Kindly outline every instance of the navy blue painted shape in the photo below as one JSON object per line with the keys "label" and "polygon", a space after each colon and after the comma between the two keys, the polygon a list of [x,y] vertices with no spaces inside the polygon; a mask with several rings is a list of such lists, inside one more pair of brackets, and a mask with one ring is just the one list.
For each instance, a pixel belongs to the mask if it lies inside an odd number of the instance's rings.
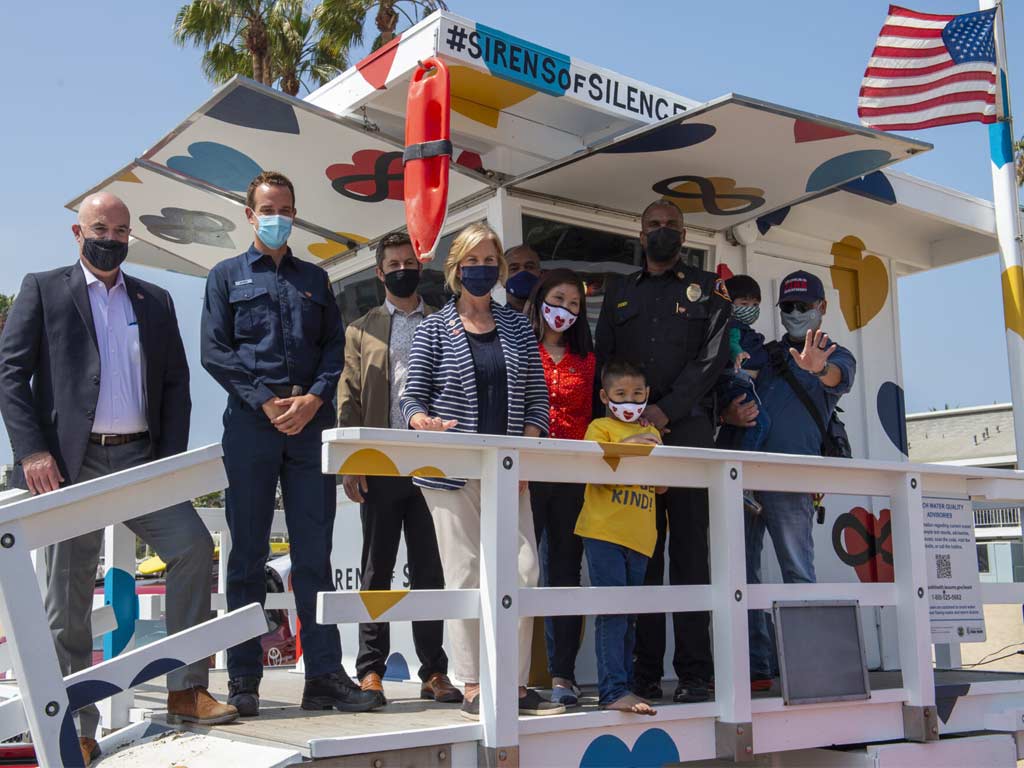
{"label": "navy blue painted shape", "polygon": [[591,742],[580,761],[579,768],[658,768],[669,763],[677,763],[680,759],[679,750],[667,732],[659,728],[652,728],[645,731],[636,741],[631,751],[620,738],[607,734],[600,736]]}
{"label": "navy blue painted shape", "polygon": [[387,659],[384,680],[402,681],[411,679],[410,671],[407,661],[403,655],[398,652],[394,652]]}
{"label": "navy blue painted shape", "polygon": [[839,189],[879,202],[889,205],[895,204],[897,199],[891,183],[883,171],[876,171],[842,185]]}
{"label": "navy blue painted shape", "polygon": [[880,422],[888,438],[904,455],[908,455],[904,393],[901,387],[893,382],[884,382],[879,388],[876,399],[876,406]]}
{"label": "navy blue painted shape", "polygon": [[940,719],[944,724],[948,722],[959,698],[968,694],[970,689],[970,684],[950,684],[948,685],[936,686],[935,692],[936,698],[936,709]]}
{"label": "navy blue painted shape", "polygon": [[121,692],[123,688],[104,680],[87,680],[67,686],[66,693],[69,701],[68,711],[72,713],[86,706],[97,702]]}
{"label": "navy blue painted shape", "polygon": [[823,191],[852,178],[861,176],[873,172],[890,161],[893,157],[888,151],[876,149],[865,149],[852,151],[834,157],[821,163],[810,175],[806,184],[806,192],[813,192]]}
{"label": "navy blue painted shape", "polygon": [[59,739],[59,747],[62,765],[66,768],[84,768],[84,762],[79,744],[77,732],[73,716],[73,710],[69,709],[65,712],[61,725]]}
{"label": "navy blue painted shape", "polygon": [[697,123],[674,123],[665,125],[653,132],[643,134],[632,139],[614,144],[601,150],[601,152],[612,154],[630,154],[669,151],[696,145],[710,139],[717,131],[716,126]]}
{"label": "navy blue painted shape", "polygon": [[135,676],[130,683],[128,687],[133,687],[147,681],[168,673],[181,667],[185,666],[185,662],[172,658],[160,658],[149,663],[139,672]]}
{"label": "navy blue painted shape", "polygon": [[300,131],[296,114],[292,106],[266,94],[243,86],[236,89],[222,99],[207,112],[208,117],[235,125],[262,130],[298,135]]}
{"label": "navy blue painted shape", "polygon": [[765,235],[774,226],[778,226],[783,223],[791,209],[789,205],[757,218],[756,223],[758,229],[761,235]]}

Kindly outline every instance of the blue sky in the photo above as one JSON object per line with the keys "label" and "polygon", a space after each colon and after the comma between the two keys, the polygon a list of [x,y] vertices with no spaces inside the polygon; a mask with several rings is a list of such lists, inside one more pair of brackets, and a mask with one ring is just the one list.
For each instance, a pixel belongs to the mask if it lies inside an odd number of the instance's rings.
{"label": "blue sky", "polygon": [[[0,231],[8,240],[0,272],[0,292],[15,293],[25,272],[44,270],[73,262],[76,254],[65,203],[146,150],[207,98],[213,89],[201,76],[198,51],[176,47],[169,38],[174,16],[183,0],[59,0],[55,2],[8,3],[3,12],[4,44],[0,49],[0,71],[8,72],[0,132],[4,154],[0,201]],[[628,4],[559,0],[518,0],[513,4],[481,0],[448,0],[453,11],[571,55],[701,101],[733,91],[856,123],[858,83],[889,3],[878,0],[781,0],[771,3],[748,0],[650,0]],[[908,410],[989,403],[1010,398],[996,256],[905,279],[900,282],[902,343]],[[971,123],[921,133],[937,149],[899,165],[901,170],[986,198],[992,197],[986,128]],[[135,274],[166,286],[173,294],[193,369],[193,446],[219,440],[224,394],[199,366],[197,346],[202,280],[129,267]],[[1024,8],[1011,3],[1006,13],[1010,63],[1024,61]],[[917,11],[961,14],[978,9],[970,0],[912,0]],[[1024,68],[1011,69],[1012,96],[1018,107],[1018,137],[1024,129]],[[11,460],[7,440],[0,440],[0,463]]]}

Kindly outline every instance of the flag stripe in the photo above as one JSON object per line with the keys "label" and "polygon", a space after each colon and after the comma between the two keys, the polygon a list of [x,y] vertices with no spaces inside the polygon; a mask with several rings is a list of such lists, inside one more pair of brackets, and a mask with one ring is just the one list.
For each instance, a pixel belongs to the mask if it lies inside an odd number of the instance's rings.
{"label": "flag stripe", "polygon": [[995,74],[991,72],[974,71],[958,73],[919,84],[890,87],[862,86],[859,95],[863,97],[897,97],[906,96],[928,92],[937,88],[943,91],[946,87],[956,84],[963,84],[963,88],[976,88],[978,83],[982,82],[995,83]]}
{"label": "flag stripe", "polygon": [[867,124],[873,127],[889,126],[895,124],[913,124],[931,120],[952,114],[995,114],[995,104],[979,101],[952,105],[946,105],[918,111],[886,115],[863,116],[862,120]]}
{"label": "flag stripe", "polygon": [[897,69],[903,74],[907,70],[925,70],[938,65],[947,65],[952,66],[953,61],[948,52],[944,51],[940,54],[918,59],[900,56],[896,57],[880,57],[872,56],[869,60],[868,69]]}
{"label": "flag stripe", "polygon": [[886,78],[872,77],[865,77],[862,83],[865,87],[881,88],[940,84],[950,77],[965,74],[974,77],[985,77],[994,78],[994,71],[992,66],[985,62],[974,62],[956,65],[948,69],[916,77],[890,77]]}
{"label": "flag stripe", "polygon": [[897,58],[901,57],[910,58],[926,58],[941,55],[948,55],[945,46],[922,48],[917,48],[890,46],[880,46],[875,47],[872,53],[872,59],[884,57],[888,57]]}
{"label": "flag stripe", "polygon": [[890,5],[888,13],[890,17],[896,17],[907,18],[919,21],[941,22],[944,24],[954,19],[956,15],[942,14],[930,14],[918,12],[904,7]]}
{"label": "flag stripe", "polygon": [[878,124],[872,122],[864,121],[865,125],[880,130],[903,131],[916,130],[975,121],[990,124],[996,122],[995,113],[981,115],[975,112],[966,114],[948,115],[918,122]]}
{"label": "flag stripe", "polygon": [[880,67],[869,66],[865,73],[865,77],[895,78],[899,78],[905,76],[921,76],[948,69],[954,66],[952,59],[948,59],[946,62],[918,68]]}
{"label": "flag stripe", "polygon": [[967,102],[971,103],[980,102],[995,104],[995,92],[988,93],[975,90],[961,93],[952,93],[925,100],[914,100],[904,104],[891,104],[892,100],[885,100],[888,106],[879,107],[860,104],[858,111],[858,116],[865,117],[912,113],[939,106]]}
{"label": "flag stripe", "polygon": [[888,36],[912,38],[937,38],[941,39],[944,25],[939,27],[925,28],[913,26],[893,25],[887,24],[880,30],[880,35],[884,36]]}

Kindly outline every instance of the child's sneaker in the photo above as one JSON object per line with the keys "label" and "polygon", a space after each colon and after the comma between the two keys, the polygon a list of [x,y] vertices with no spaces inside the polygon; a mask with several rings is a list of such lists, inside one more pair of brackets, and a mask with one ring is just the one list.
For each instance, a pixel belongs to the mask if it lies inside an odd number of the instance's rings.
{"label": "child's sneaker", "polygon": [[570,687],[560,686],[554,686],[552,689],[551,701],[558,704],[561,704],[566,707],[576,707],[579,702],[580,690],[575,684]]}

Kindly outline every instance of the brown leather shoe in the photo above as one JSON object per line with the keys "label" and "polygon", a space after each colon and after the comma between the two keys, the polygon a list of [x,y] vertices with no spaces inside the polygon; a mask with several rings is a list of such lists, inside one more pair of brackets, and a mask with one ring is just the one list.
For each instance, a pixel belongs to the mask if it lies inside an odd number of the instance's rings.
{"label": "brown leather shoe", "polygon": [[440,703],[462,703],[463,695],[450,681],[447,675],[440,673],[434,673],[421,685],[421,699],[434,700]]}
{"label": "brown leather shoe", "polygon": [[96,739],[88,737],[79,737],[79,743],[83,760],[85,766],[89,766],[93,760],[99,756],[100,752]]}
{"label": "brown leather shoe", "polygon": [[193,723],[205,725],[223,724],[234,721],[238,716],[238,710],[233,706],[220,703],[210,695],[205,687],[196,686],[192,688],[180,691],[169,691],[167,703],[167,719],[169,723]]}
{"label": "brown leather shoe", "polygon": [[375,706],[379,707],[386,705],[387,701],[383,689],[382,679],[379,674],[372,672],[368,672],[364,677],[360,679],[360,687],[362,691],[375,694],[378,702]]}

